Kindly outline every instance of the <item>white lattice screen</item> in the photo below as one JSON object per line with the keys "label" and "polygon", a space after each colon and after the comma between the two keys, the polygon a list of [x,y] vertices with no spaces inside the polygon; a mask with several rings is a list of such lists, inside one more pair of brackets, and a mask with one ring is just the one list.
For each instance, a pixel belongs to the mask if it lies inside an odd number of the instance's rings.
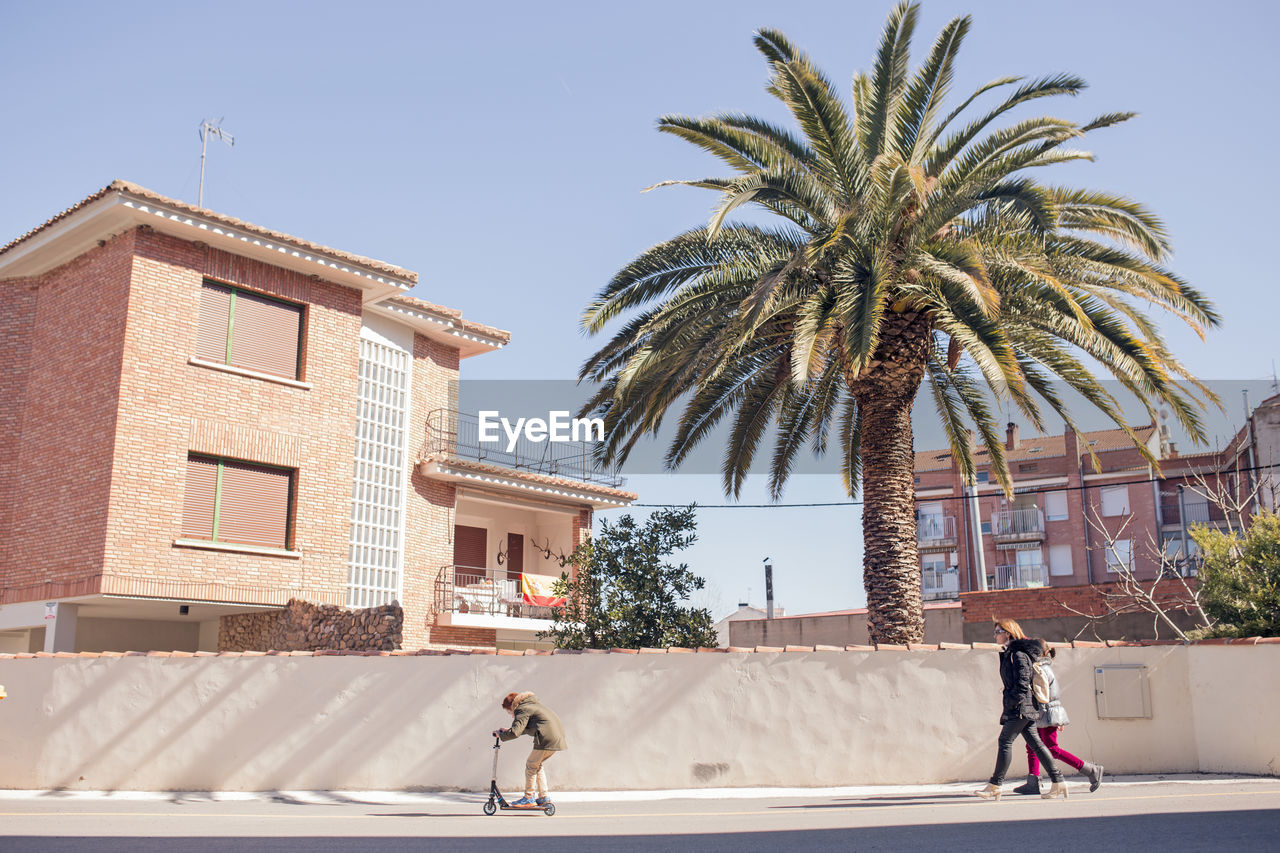
{"label": "white lattice screen", "polygon": [[401,597],[401,581],[406,432],[409,379],[409,354],[400,348],[362,337],[359,368],[357,436],[352,497],[347,605],[355,608],[381,605]]}

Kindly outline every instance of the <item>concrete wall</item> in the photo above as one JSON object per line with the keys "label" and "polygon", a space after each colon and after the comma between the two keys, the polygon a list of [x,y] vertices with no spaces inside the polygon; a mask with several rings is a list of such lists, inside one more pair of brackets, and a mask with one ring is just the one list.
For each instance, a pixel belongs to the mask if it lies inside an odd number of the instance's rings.
{"label": "concrete wall", "polygon": [[[564,718],[570,749],[547,763],[552,786],[561,790],[758,786],[813,786],[982,780],[992,771],[1001,688],[994,649],[949,649],[944,651],[386,656],[49,657],[0,659],[0,679],[11,696],[0,705],[0,787],[26,789],[272,790],[277,789],[484,789],[489,781],[491,729],[509,721],[497,705],[510,690],[532,689]],[[1072,722],[1061,737],[1064,747],[1117,773],[1222,771],[1275,774],[1280,736],[1270,717],[1280,699],[1280,645],[1251,646],[1146,646],[1061,649],[1057,669]],[[1152,720],[1098,720],[1095,712],[1094,666],[1138,662],[1150,668]],[[499,781],[508,788],[518,785],[529,740],[503,749]],[[1019,756],[1009,775],[1024,773]]]}
{"label": "concrete wall", "polygon": [[[728,624],[728,647],[753,648],[757,646],[780,647],[791,645],[837,645],[865,645],[870,644],[866,610],[858,610],[853,612],[752,620],[748,619],[733,621]],[[961,606],[957,603],[948,606],[926,605],[924,643],[961,642],[963,631]],[[986,642],[989,638],[984,636],[979,639]]]}

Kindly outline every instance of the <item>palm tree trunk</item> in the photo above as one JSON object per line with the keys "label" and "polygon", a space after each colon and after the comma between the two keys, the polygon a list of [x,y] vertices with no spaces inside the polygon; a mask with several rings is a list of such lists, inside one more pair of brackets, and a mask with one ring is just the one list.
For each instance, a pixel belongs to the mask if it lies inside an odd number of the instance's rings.
{"label": "palm tree trunk", "polygon": [[924,633],[920,566],[917,547],[914,483],[914,452],[911,412],[923,375],[930,338],[929,321],[918,314],[886,314],[875,361],[850,386],[859,408],[861,439],[864,557],[864,585],[867,597],[869,636],[874,643],[901,644],[922,642]]}

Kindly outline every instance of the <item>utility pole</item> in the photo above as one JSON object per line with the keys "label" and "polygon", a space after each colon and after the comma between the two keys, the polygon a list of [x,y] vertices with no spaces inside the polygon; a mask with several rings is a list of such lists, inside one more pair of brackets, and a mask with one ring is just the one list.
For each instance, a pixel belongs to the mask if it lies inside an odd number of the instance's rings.
{"label": "utility pole", "polygon": [[230,147],[234,147],[234,140],[232,136],[221,129],[220,124],[223,119],[219,117],[216,121],[203,120],[199,129],[202,147],[197,207],[203,207],[203,188],[205,172],[205,165],[207,150],[207,138],[211,135],[216,136],[221,139]]}

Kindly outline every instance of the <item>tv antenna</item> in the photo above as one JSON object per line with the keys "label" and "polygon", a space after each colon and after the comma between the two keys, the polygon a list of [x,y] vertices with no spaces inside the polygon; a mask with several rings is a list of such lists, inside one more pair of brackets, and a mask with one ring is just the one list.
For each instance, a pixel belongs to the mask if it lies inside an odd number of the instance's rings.
{"label": "tv antenna", "polygon": [[199,133],[202,143],[202,147],[197,207],[202,207],[204,175],[207,150],[207,140],[210,135],[215,136],[221,139],[230,147],[234,147],[234,138],[219,126],[224,118],[220,117],[213,121],[206,119],[201,122]]}

